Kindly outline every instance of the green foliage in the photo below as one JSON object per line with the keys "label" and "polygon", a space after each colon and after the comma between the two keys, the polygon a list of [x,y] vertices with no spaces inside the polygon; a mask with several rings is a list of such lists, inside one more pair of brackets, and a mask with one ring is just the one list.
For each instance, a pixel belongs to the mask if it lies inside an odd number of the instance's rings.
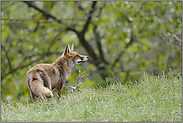
{"label": "green foliage", "polygon": [[5,102],[7,103],[2,102],[1,117],[1,122],[97,122],[149,122],[182,122],[182,79],[180,75],[174,76],[171,72],[167,75],[155,76],[148,76],[145,72],[142,80],[138,83],[123,85],[119,83],[114,85],[115,80],[111,82],[114,83],[106,88],[84,88],[76,93],[71,92],[66,95],[62,95],[61,99],[59,101],[54,98],[50,101],[44,100],[37,101],[36,103],[29,103],[23,104],[19,102]]}
{"label": "green foliage", "polygon": [[[76,84],[76,79],[78,75],[78,70],[85,72],[96,82],[95,84],[110,84],[110,76],[114,76],[122,82],[120,83],[127,84],[131,81],[138,81],[142,76],[141,72],[147,71],[150,74],[158,75],[163,71],[171,71],[175,74],[181,72],[182,64],[182,43],[181,39],[182,29],[182,1],[144,1],[140,2],[126,1],[97,2],[96,11],[91,15],[87,14],[90,12],[91,1],[73,2],[69,1],[65,2],[57,1],[38,1],[32,2],[38,7],[42,9],[61,21],[61,24],[55,19],[49,18],[37,10],[30,7],[24,2],[6,1],[2,1],[1,4],[1,72],[1,96],[3,101],[16,100],[27,102],[30,98],[26,80],[26,73],[33,65],[40,63],[52,63],[57,57],[61,55],[66,45],[73,43],[75,44],[75,51],[85,55],[88,55],[83,46],[74,32],[66,30],[67,27],[74,27],[80,32],[89,16],[92,16],[87,32],[85,33],[85,37],[91,47],[92,47],[100,61],[100,52],[96,43],[96,37],[94,32],[94,28],[97,27],[97,34],[99,35],[104,57],[108,64],[101,63],[98,65],[106,68],[100,71],[94,64],[89,62],[75,67],[74,70],[69,78],[66,86]],[[94,84],[87,77],[83,81],[84,83],[83,88]],[[107,80],[103,81],[100,75],[102,74],[107,75]],[[115,62],[119,57],[119,61],[115,63]]]}

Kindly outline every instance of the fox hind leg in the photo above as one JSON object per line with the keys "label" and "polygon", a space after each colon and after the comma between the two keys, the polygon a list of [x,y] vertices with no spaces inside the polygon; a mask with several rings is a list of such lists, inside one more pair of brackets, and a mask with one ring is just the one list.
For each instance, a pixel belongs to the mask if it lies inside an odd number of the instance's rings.
{"label": "fox hind leg", "polygon": [[35,102],[35,96],[36,96],[32,91],[30,85],[30,79],[28,79],[27,82],[30,93],[31,99],[32,97],[33,102]]}
{"label": "fox hind leg", "polygon": [[30,89],[30,94],[33,101],[34,103],[35,101],[35,95]]}

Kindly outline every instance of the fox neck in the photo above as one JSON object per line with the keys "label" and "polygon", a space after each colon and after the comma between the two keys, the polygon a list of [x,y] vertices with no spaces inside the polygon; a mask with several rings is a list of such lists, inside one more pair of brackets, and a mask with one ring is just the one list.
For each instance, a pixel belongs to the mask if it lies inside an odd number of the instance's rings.
{"label": "fox neck", "polygon": [[67,80],[71,73],[74,68],[73,60],[71,59],[69,59],[67,65],[68,63],[68,67],[69,66],[67,71],[65,71],[66,73],[66,80]]}
{"label": "fox neck", "polygon": [[63,58],[65,57],[62,56],[60,57],[54,62],[57,66],[59,70],[60,68],[60,74],[61,76],[64,72],[65,76],[66,80],[67,80],[71,73],[74,68],[75,65],[74,64],[72,59],[69,59],[68,61]]}

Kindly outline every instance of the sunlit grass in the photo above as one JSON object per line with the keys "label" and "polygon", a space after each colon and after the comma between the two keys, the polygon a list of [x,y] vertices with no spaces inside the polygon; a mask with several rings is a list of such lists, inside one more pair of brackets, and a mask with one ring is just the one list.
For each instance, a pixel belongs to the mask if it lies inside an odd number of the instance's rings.
{"label": "sunlit grass", "polygon": [[52,101],[39,101],[35,103],[30,103],[24,104],[17,102],[10,102],[1,104],[1,121],[4,122],[164,122],[182,122],[182,78],[178,75],[174,77],[172,76],[168,78],[166,76],[158,77],[154,77],[145,75],[143,80],[142,80],[137,84],[133,85],[129,85],[113,84],[108,87],[99,89],[93,88],[86,88],[80,91],[76,92],[72,92],[64,96],[58,101],[56,99],[52,99]]}

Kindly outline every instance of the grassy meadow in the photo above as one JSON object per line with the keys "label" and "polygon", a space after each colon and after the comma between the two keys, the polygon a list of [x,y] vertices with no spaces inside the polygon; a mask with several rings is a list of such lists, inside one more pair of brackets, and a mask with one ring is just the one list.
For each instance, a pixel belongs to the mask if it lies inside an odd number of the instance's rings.
{"label": "grassy meadow", "polygon": [[123,85],[119,83],[112,84],[105,88],[94,88],[96,87],[89,88],[85,88],[79,91],[75,92],[71,92],[66,95],[63,95],[59,101],[54,98],[50,101],[44,100],[33,103],[29,102],[25,104],[18,102],[1,102],[1,122],[182,122],[182,77],[178,75],[176,76],[149,76],[144,74],[144,78],[140,82],[136,84]]}

